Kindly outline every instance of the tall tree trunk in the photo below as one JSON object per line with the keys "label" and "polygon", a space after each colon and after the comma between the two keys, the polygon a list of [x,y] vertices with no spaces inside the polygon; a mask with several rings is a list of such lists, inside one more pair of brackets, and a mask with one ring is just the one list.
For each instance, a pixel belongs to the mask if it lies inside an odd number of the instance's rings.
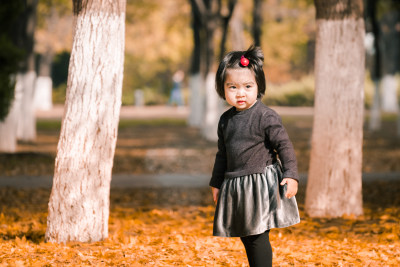
{"label": "tall tree trunk", "polygon": [[190,0],[191,5],[192,9],[192,23],[194,46],[193,50],[189,81],[190,95],[189,103],[190,109],[190,113],[188,119],[188,125],[194,127],[201,127],[203,120],[205,96],[204,95],[204,79],[202,71],[204,67],[204,61],[202,53],[204,49],[204,45],[202,41],[204,33],[200,11],[197,5],[195,0]]}
{"label": "tall tree trunk", "polygon": [[215,24],[209,22],[207,29],[206,47],[207,49],[207,57],[205,81],[204,85],[205,91],[205,109],[204,116],[201,128],[201,133],[207,140],[214,141],[218,140],[216,124],[217,126],[219,118],[222,104],[215,90],[215,77],[216,73],[214,69],[215,67],[215,57],[214,38],[214,34],[216,29]]}
{"label": "tall tree trunk", "polygon": [[262,0],[254,0],[253,3],[254,4],[253,9],[253,18],[252,33],[254,41],[254,45],[259,46],[261,46],[262,25]]}
{"label": "tall tree trunk", "polygon": [[[198,63],[192,66],[192,70],[196,69],[200,69],[200,78],[196,76],[196,72],[192,71],[192,77],[191,81],[192,87],[197,80],[202,82],[196,85],[205,87],[200,91],[204,92],[204,102],[199,104],[204,105],[201,127],[201,132],[206,139],[213,140],[217,140],[217,131],[214,131],[214,125],[217,125],[219,116],[222,109],[222,103],[218,99],[214,84],[215,76],[215,33],[221,21],[225,18],[222,37],[221,50],[225,50],[226,33],[229,25],[229,21],[232,15],[237,0],[230,0],[227,7],[228,13],[225,15],[221,14],[221,8],[222,2],[218,0],[190,0],[192,8],[195,46],[195,54],[197,48],[200,58],[193,57],[193,63]],[[188,118],[194,118],[194,115]]]}
{"label": "tall tree trunk", "polygon": [[341,0],[337,1],[329,0],[316,0],[317,20],[315,72],[315,106],[310,167],[306,195],[306,212],[313,217],[337,217],[346,214],[352,214],[357,216],[363,214],[362,203],[362,159],[364,68],[364,35],[363,4],[361,0]]}
{"label": "tall tree trunk", "polygon": [[204,119],[203,124],[201,130],[202,135],[208,140],[213,141],[218,141],[217,131],[217,127],[219,118],[222,112],[223,101],[217,94],[215,90],[215,77],[216,73],[211,71],[207,75],[205,82],[206,98],[207,99],[205,108],[206,110]]}
{"label": "tall tree trunk", "polygon": [[36,80],[36,71],[31,69],[30,70],[16,77],[21,77],[22,81],[22,95],[19,114],[18,118],[17,129],[17,139],[24,141],[34,141],[36,138],[36,121],[34,105],[34,92]]}
{"label": "tall tree trunk", "polygon": [[[36,83],[34,100],[35,110],[49,110],[53,107],[52,98],[52,92],[53,82],[51,76],[52,65],[54,56],[53,46],[50,42],[54,40],[46,39],[44,46],[46,48],[42,51],[39,64],[38,77]],[[55,36],[57,33],[57,26],[60,20],[58,12],[56,7],[52,6],[50,9],[50,14],[46,18],[46,24],[47,32],[51,35]]]}
{"label": "tall tree trunk", "polygon": [[36,137],[36,124],[35,115],[33,111],[33,93],[36,76],[34,68],[34,54],[33,49],[34,37],[34,33],[36,25],[36,11],[38,0],[23,0],[21,3],[21,12],[13,25],[13,35],[12,37],[14,44],[25,52],[23,60],[20,61],[18,73],[15,75],[16,79],[15,96],[9,113],[3,122],[0,122],[0,147],[0,151],[15,152],[17,147],[17,139],[25,141],[33,141]]}
{"label": "tall tree trunk", "polygon": [[379,91],[381,80],[382,75],[381,62],[381,50],[380,45],[381,39],[380,34],[379,27],[376,16],[377,10],[377,1],[373,0],[368,0],[366,6],[367,10],[367,17],[369,18],[374,39],[373,44],[373,52],[374,50],[371,72],[371,77],[373,81],[374,85],[374,90],[373,101],[370,113],[369,130],[374,131],[380,129],[381,125],[380,90]]}
{"label": "tall tree trunk", "polygon": [[228,14],[222,17],[222,36],[220,44],[220,61],[222,60],[225,54],[226,50],[226,43],[228,32],[229,22],[230,22],[235,9],[236,3],[237,5],[237,0],[230,0],[228,4]]}
{"label": "tall tree trunk", "polygon": [[382,90],[382,111],[397,113],[399,110],[397,94],[398,83],[395,75],[400,71],[400,32],[399,28],[400,22],[400,11],[393,7],[390,11],[385,13],[380,21],[382,36],[382,51],[383,67]]}
{"label": "tall tree trunk", "polygon": [[0,122],[0,151],[12,153],[16,152],[17,148],[17,136],[18,118],[20,110],[23,88],[22,82],[21,74],[17,74],[15,78],[16,80],[14,94],[14,99],[8,114],[3,122]]}
{"label": "tall tree trunk", "polygon": [[189,79],[190,97],[189,101],[190,109],[190,113],[188,119],[188,125],[194,127],[201,127],[203,121],[204,107],[205,109],[204,101],[205,97],[204,96],[204,80],[202,75],[199,71],[198,73],[191,73]]}
{"label": "tall tree trunk", "polygon": [[35,57],[33,48],[34,44],[34,34],[36,26],[36,22],[37,18],[36,13],[38,0],[27,0],[25,29],[26,39],[26,43],[24,44],[26,53],[26,62],[23,67],[21,76],[23,80],[23,91],[18,120],[17,135],[17,139],[25,141],[34,141],[36,138],[36,119],[34,109],[34,93],[36,78],[35,61]]}
{"label": "tall tree trunk", "polygon": [[237,5],[234,10],[230,25],[232,49],[237,51],[238,50],[244,50],[245,48],[244,30],[243,21],[242,5],[239,1],[236,5]]}
{"label": "tall tree trunk", "polygon": [[374,131],[375,131],[381,128],[381,119],[380,100],[380,89],[379,91],[380,85],[380,79],[373,79],[374,89],[373,99],[372,106],[370,111],[369,130]]}
{"label": "tall tree trunk", "polygon": [[53,185],[49,203],[49,210],[45,240],[51,242],[79,241],[84,242],[104,240],[108,235],[109,201],[110,186],[113,160],[117,136],[121,99],[124,53],[125,8],[126,0],[111,1],[89,0],[87,1],[74,1],[74,9],[76,25],[70,63],[65,109],[57,152]]}
{"label": "tall tree trunk", "polygon": [[384,74],[381,82],[382,90],[382,110],[386,112],[395,113],[397,113],[399,109],[398,104],[397,93],[398,83],[395,74],[387,73],[385,74]]}

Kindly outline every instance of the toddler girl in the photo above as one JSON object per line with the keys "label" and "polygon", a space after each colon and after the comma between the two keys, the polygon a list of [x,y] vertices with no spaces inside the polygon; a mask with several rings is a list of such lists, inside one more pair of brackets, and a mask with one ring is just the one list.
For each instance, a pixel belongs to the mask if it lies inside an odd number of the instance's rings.
{"label": "toddler girl", "polygon": [[218,149],[210,183],[214,200],[217,204],[214,219],[213,235],[225,237],[240,237],[245,247],[250,266],[272,266],[272,250],[269,240],[269,229],[286,227],[300,222],[295,196],[298,188],[298,178],[297,163],[293,147],[277,113],[263,104],[261,98],[265,92],[266,85],[263,67],[264,56],[260,48],[252,46],[246,51],[236,51],[228,53],[220,63],[216,76],[216,89],[219,96],[227,101],[232,107],[221,115],[218,127]]}

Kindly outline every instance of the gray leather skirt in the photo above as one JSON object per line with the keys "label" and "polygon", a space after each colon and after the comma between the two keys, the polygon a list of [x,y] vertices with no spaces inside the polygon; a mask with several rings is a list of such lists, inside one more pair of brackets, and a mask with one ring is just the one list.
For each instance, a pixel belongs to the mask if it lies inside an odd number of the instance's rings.
{"label": "gray leather skirt", "polygon": [[282,179],[282,171],[278,162],[274,164],[267,166],[264,173],[253,174],[229,179],[225,179],[220,189],[219,197],[215,211],[213,233],[214,236],[230,237],[239,237],[260,234],[271,228],[280,228],[290,226],[300,222],[299,214],[297,204],[295,197],[288,199],[284,196],[287,185],[282,186],[279,184]]}

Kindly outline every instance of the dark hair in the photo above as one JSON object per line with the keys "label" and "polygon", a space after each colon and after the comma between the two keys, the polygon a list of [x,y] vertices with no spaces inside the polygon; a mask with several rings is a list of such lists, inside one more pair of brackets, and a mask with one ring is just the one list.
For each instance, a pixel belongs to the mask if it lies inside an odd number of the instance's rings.
{"label": "dark hair", "polygon": [[[221,98],[225,99],[224,85],[225,81],[226,73],[227,69],[233,69],[248,68],[252,71],[255,76],[256,84],[257,82],[258,92],[257,97],[260,98],[265,94],[266,86],[265,75],[263,69],[264,56],[261,48],[251,45],[247,51],[233,51],[225,55],[225,56],[220,63],[216,75],[216,90],[218,94]],[[249,60],[249,64],[246,66],[241,65],[241,57],[243,56]]]}

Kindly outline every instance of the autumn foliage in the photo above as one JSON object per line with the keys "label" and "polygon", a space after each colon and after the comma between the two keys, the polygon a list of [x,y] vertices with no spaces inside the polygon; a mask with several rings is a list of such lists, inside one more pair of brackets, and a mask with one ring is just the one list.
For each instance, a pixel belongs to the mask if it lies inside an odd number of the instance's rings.
{"label": "autumn foliage", "polygon": [[[0,266],[184,266],[247,266],[247,260],[241,242],[236,238],[219,238],[211,236],[212,230],[213,207],[208,188],[194,189],[149,188],[145,189],[112,189],[111,196],[110,235],[104,242],[58,244],[44,243],[44,235],[46,227],[47,205],[50,189],[27,189],[23,190],[0,188],[1,211],[0,216]],[[400,262],[400,195],[395,193],[400,191],[400,182],[371,182],[364,186],[365,215],[361,218],[319,219],[312,219],[306,216],[303,211],[304,190],[300,190],[299,199],[302,222],[290,228],[271,230],[271,238],[276,266],[397,266]]]}
{"label": "autumn foliage", "polygon": [[[248,266],[243,246],[238,238],[222,238],[212,237],[212,223],[214,207],[209,188],[112,188],[109,227],[109,237],[101,242],[56,244],[44,242],[50,188],[22,189],[0,187],[0,266]],[[274,254],[275,266],[400,266],[400,180],[380,180],[379,174],[375,180],[363,183],[364,216],[357,218],[350,216],[334,219],[313,219],[304,214],[304,184],[297,195],[302,223],[292,227],[272,230],[270,236]],[[181,124],[165,121],[158,122],[121,121],[114,169],[114,173],[146,174],[195,172],[206,173],[211,169],[213,155],[216,148],[215,144],[201,139],[197,131]],[[14,155],[0,154],[0,172],[18,179],[18,175],[51,175],[54,165],[54,158],[59,126],[39,122],[37,142],[20,144],[20,152]],[[399,171],[399,142],[395,135],[394,120],[384,120],[382,132],[364,134],[364,173],[375,172],[386,173]],[[284,123],[294,143],[301,173],[305,173],[308,167],[309,147],[312,119],[304,117],[284,117]]]}

